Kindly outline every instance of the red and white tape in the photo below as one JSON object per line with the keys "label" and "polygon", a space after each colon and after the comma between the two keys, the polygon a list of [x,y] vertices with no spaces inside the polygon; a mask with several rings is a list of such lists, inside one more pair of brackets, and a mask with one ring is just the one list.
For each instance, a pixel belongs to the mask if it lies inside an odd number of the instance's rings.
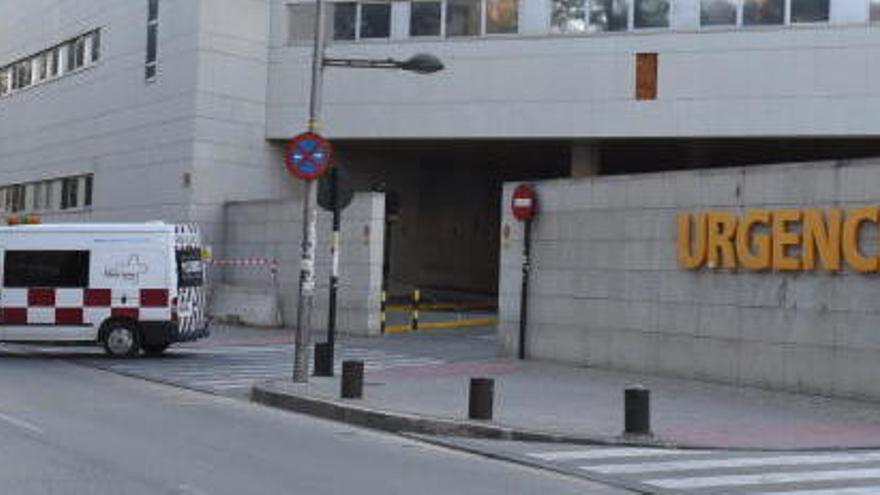
{"label": "red and white tape", "polygon": [[222,266],[265,266],[269,265],[274,266],[278,265],[278,259],[262,258],[244,258],[242,259],[217,259],[206,261],[210,264]]}

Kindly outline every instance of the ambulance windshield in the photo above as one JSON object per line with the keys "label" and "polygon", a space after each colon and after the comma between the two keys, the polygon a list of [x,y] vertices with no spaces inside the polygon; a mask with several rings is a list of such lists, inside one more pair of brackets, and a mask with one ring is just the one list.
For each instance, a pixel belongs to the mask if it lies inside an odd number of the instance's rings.
{"label": "ambulance windshield", "polygon": [[177,251],[177,260],[178,282],[178,287],[194,287],[203,285],[203,266],[201,258],[201,251],[197,248],[185,249]]}

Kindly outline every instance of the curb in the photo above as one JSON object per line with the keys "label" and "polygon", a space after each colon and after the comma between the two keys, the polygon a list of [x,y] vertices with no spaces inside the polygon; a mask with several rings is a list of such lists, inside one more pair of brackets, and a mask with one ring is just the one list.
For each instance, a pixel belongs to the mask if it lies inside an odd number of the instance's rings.
{"label": "curb", "polygon": [[280,390],[270,384],[253,385],[251,392],[251,400],[256,403],[284,410],[372,429],[395,433],[454,436],[487,439],[532,442],[619,446],[639,446],[673,448],[682,448],[672,443],[651,437],[591,437],[552,433],[516,428],[493,423],[432,417],[370,408],[349,401],[337,400]]}

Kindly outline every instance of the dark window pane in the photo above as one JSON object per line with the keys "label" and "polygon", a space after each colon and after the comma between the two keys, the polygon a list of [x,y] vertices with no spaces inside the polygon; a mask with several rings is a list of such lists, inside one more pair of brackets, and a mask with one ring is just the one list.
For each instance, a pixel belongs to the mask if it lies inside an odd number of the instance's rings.
{"label": "dark window pane", "polygon": [[360,38],[388,38],[390,34],[391,5],[387,3],[373,3],[375,4],[363,3],[361,9]]}
{"label": "dark window pane", "polygon": [[93,176],[90,175],[85,177],[85,191],[84,206],[92,206],[93,186]]}
{"label": "dark window pane", "polygon": [[92,55],[91,62],[95,62],[99,59],[100,55],[100,32],[97,31],[92,34]]}
{"label": "dark window pane", "polygon": [[159,0],[148,0],[148,20],[157,20],[158,18]]}
{"label": "dark window pane", "polygon": [[880,0],[871,0],[870,5],[870,21],[880,21]]}
{"label": "dark window pane", "polygon": [[158,25],[148,25],[147,49],[146,62],[154,62],[157,58],[157,45]]}
{"label": "dark window pane", "polygon": [[203,283],[203,267],[200,249],[194,248],[177,251],[176,256],[177,260],[178,282],[178,287],[188,287],[201,286]]}
{"label": "dark window pane", "polygon": [[475,36],[481,34],[482,17],[481,12],[481,0],[447,0],[446,25],[446,32],[447,36]]}
{"label": "dark window pane", "polygon": [[591,28],[600,31],[625,31],[628,27],[628,20],[629,12],[626,0],[592,0],[591,5],[590,22]]}
{"label": "dark window pane", "polygon": [[784,23],[785,5],[785,0],[744,0],[743,11],[743,25],[778,25]]}
{"label": "dark window pane", "polygon": [[670,0],[635,0],[634,25],[637,28],[664,28],[669,27],[670,4]]}
{"label": "dark window pane", "polygon": [[4,259],[4,286],[13,288],[36,287],[51,287],[70,288],[87,287],[89,275],[89,251],[6,251]]}
{"label": "dark window pane", "polygon": [[792,0],[791,5],[791,19],[793,23],[827,22],[829,19],[830,4],[829,0]]}
{"label": "dark window pane", "polygon": [[81,37],[75,41],[74,45],[75,49],[75,67],[80,68],[84,66],[85,62],[85,46],[86,44],[85,37]]}
{"label": "dark window pane", "polygon": [[76,42],[66,43],[67,52],[66,63],[66,71],[71,71],[75,69],[75,54],[76,50],[75,43]]}
{"label": "dark window pane", "polygon": [[78,178],[66,178],[62,180],[61,209],[66,209],[78,207]]}
{"label": "dark window pane", "polygon": [[441,30],[442,2],[413,2],[412,7],[410,21],[410,36],[441,36]]}
{"label": "dark window pane", "polygon": [[147,65],[145,71],[145,78],[149,80],[154,78],[156,75],[156,67],[155,63],[153,64]]}
{"label": "dark window pane", "polygon": [[487,0],[486,9],[487,22],[486,23],[486,32],[492,34],[515,33],[518,31],[518,0]]}
{"label": "dark window pane", "polygon": [[54,77],[58,74],[60,59],[59,61],[60,53],[60,49],[56,48],[51,50],[50,54],[49,67],[49,75]]}
{"label": "dark window pane", "polygon": [[735,0],[701,0],[701,14],[700,18],[702,26],[731,25],[736,25],[737,21],[737,5]]}
{"label": "dark window pane", "polygon": [[551,22],[551,28],[553,32],[560,33],[574,33],[587,31],[587,19],[586,0],[554,0],[552,5]]}
{"label": "dark window pane", "polygon": [[357,6],[355,2],[343,2],[341,3],[335,3],[331,4],[332,9],[333,29],[333,34],[332,39],[337,40],[354,40],[356,36],[356,8]]}

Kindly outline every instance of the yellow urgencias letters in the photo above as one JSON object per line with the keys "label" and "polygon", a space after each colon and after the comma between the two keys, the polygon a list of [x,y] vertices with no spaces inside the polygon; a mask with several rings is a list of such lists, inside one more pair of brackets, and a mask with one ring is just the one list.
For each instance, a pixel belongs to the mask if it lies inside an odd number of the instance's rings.
{"label": "yellow urgencias letters", "polygon": [[731,212],[717,211],[678,214],[678,261],[684,268],[695,269],[702,267],[733,269],[740,267],[749,270],[766,270],[771,268],[780,271],[817,270],[838,271],[843,269],[843,262],[852,269],[861,272],[880,272],[880,256],[877,249],[862,249],[860,242],[862,228],[869,224],[880,225],[880,207],[860,207],[844,211],[838,208],[823,210],[815,208],[806,209],[748,210],[740,217]]}

